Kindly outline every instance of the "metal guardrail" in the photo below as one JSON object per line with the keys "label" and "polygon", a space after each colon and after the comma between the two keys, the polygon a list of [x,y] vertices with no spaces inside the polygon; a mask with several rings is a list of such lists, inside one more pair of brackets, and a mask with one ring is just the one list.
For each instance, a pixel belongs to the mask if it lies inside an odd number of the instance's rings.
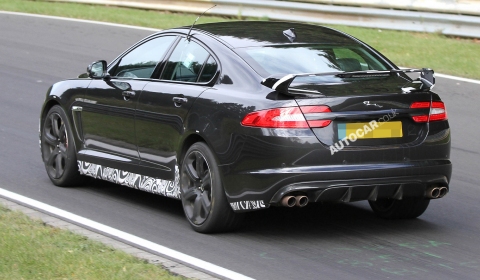
{"label": "metal guardrail", "polygon": [[352,7],[320,4],[265,0],[218,0],[174,1],[134,0],[54,0],[52,1],[90,3],[157,10],[162,10],[200,14],[216,3],[217,7],[208,11],[207,14],[240,17],[250,17],[265,18],[276,20],[307,22],[323,24],[345,25],[374,28],[423,32],[436,32],[447,35],[463,37],[480,38],[480,17],[474,16],[395,10],[374,8]]}
{"label": "metal guardrail", "polygon": [[480,0],[396,0],[392,1],[382,0],[288,0],[290,1],[314,3],[321,4],[325,4],[345,6],[370,7],[376,8],[391,9],[416,11],[431,12],[453,14],[473,15],[480,16]]}

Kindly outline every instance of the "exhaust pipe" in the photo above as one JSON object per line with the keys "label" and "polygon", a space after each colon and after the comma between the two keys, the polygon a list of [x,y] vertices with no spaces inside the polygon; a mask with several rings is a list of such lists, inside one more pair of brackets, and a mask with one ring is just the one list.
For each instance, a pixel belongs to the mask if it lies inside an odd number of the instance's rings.
{"label": "exhaust pipe", "polygon": [[281,205],[287,207],[292,207],[296,205],[296,198],[293,196],[286,196],[282,198]]}
{"label": "exhaust pipe", "polygon": [[440,187],[436,186],[432,186],[432,187],[427,188],[426,193],[426,197],[432,199],[436,199],[441,198],[447,194],[448,192],[448,188],[444,186]]}
{"label": "exhaust pipe", "polygon": [[296,196],[295,199],[296,201],[295,206],[302,207],[306,206],[307,205],[309,201],[307,196],[303,196],[303,195],[301,196]]}
{"label": "exhaust pipe", "polygon": [[438,198],[442,198],[443,197],[448,193],[448,191],[447,187],[440,187],[439,190],[439,194]]}
{"label": "exhaust pipe", "polygon": [[426,197],[431,199],[435,199],[439,197],[440,193],[440,188],[435,186],[427,189],[426,193]]}

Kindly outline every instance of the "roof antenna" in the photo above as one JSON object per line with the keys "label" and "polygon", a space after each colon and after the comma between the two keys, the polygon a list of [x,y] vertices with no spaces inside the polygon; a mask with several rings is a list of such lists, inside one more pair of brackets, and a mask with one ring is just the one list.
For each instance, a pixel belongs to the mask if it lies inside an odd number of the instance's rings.
{"label": "roof antenna", "polygon": [[217,6],[216,3],[215,5],[211,7],[206,10],[200,15],[199,15],[190,28],[186,38],[189,42],[191,37],[191,35],[190,34],[192,29],[195,24],[199,19],[201,17],[208,11],[213,8]]}
{"label": "roof antenna", "polygon": [[284,30],[283,33],[289,40],[292,44],[294,42],[297,37],[296,33],[294,28],[289,28],[291,29]]}

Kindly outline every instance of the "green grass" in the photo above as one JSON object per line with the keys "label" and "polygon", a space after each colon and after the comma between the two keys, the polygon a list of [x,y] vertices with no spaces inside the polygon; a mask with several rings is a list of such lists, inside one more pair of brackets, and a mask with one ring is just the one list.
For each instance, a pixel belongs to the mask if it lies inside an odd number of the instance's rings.
{"label": "green grass", "polygon": [[108,247],[98,242],[91,241],[85,237],[74,234],[68,231],[44,225],[41,221],[33,220],[21,213],[12,211],[0,206],[0,279],[173,279],[186,279],[181,277],[171,275],[160,267],[134,257],[128,254]]}
{"label": "green grass", "polygon": [[[480,79],[480,40],[462,39],[447,37],[440,34],[406,32],[342,26],[333,26],[333,27],[351,34],[365,42],[383,53],[397,65],[409,67],[428,67],[442,73],[472,78]],[[102,21],[162,29],[179,26],[191,25],[197,15],[181,14],[133,9],[69,3],[22,0],[0,0],[0,10],[23,12],[67,17]],[[198,21],[202,23],[235,20],[230,18],[204,16]]]}

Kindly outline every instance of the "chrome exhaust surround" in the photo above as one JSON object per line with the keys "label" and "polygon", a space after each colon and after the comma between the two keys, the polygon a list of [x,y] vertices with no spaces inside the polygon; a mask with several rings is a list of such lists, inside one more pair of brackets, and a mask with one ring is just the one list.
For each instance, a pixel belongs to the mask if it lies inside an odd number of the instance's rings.
{"label": "chrome exhaust surround", "polygon": [[448,188],[446,187],[430,186],[432,187],[427,188],[425,196],[428,198],[432,199],[436,199],[444,197],[448,192]]}
{"label": "chrome exhaust surround", "polygon": [[303,207],[307,205],[309,201],[307,196],[300,195],[295,197],[296,201],[295,206],[299,207]]}
{"label": "chrome exhaust surround", "polygon": [[438,198],[441,198],[445,196],[448,192],[448,188],[446,187],[440,187],[439,190],[439,194]]}
{"label": "chrome exhaust surround", "polygon": [[296,205],[296,198],[293,196],[286,196],[282,198],[281,205],[287,207],[292,207]]}

